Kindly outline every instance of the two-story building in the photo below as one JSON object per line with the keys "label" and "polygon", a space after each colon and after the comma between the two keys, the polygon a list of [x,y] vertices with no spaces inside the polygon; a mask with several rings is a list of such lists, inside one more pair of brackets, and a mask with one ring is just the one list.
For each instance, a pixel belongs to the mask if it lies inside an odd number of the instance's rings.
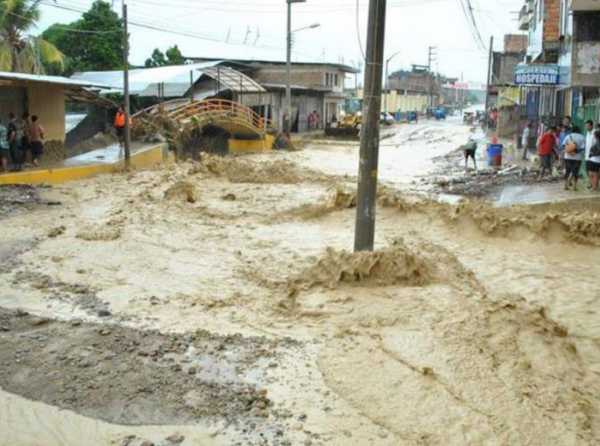
{"label": "two-story building", "polygon": [[521,91],[522,111],[523,120],[546,122],[557,122],[562,81],[559,71],[558,61],[561,46],[560,23],[561,0],[526,0],[524,5],[519,15],[519,29],[528,32],[528,41],[525,61],[515,68],[515,84],[519,86]]}
{"label": "two-story building", "polygon": [[[334,120],[339,118],[344,106],[346,96],[344,88],[347,76],[359,72],[355,68],[342,64],[310,62],[293,62],[291,69],[292,114],[292,132],[302,132],[309,129],[308,118],[311,113],[316,112],[319,117],[319,127],[323,128]],[[246,105],[254,108],[262,115],[272,120],[275,126],[281,128],[286,108],[287,67],[284,61],[249,60],[237,59],[227,60],[225,64],[235,64],[238,70],[243,72],[267,90],[268,95],[262,95],[261,104],[252,102],[252,97],[248,95],[241,101]],[[187,58],[195,62],[207,62],[215,60],[201,57]]]}
{"label": "two-story building", "polygon": [[561,44],[559,63],[561,70],[561,83],[565,84],[560,100],[560,107],[563,114],[572,116],[577,124],[582,125],[586,120],[590,119],[596,122],[600,119],[600,2],[592,0],[561,0],[560,30]]}

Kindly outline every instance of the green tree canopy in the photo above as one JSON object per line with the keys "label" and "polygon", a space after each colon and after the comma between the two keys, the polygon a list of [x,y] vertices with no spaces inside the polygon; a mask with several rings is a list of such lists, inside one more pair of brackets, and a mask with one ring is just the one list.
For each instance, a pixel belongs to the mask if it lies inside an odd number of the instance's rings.
{"label": "green tree canopy", "polygon": [[32,36],[27,34],[40,18],[39,4],[42,0],[0,0],[0,70],[17,72],[38,73],[43,73],[45,64],[51,64],[61,69],[63,65],[64,56],[55,46],[42,38]]}
{"label": "green tree canopy", "polygon": [[151,57],[146,60],[145,65],[147,67],[155,67],[176,65],[180,65],[184,64],[185,60],[182,54],[177,45],[171,47],[164,53],[158,48],[154,49]]}
{"label": "green tree canopy", "polygon": [[97,0],[92,5],[89,11],[83,14],[82,18],[70,24],[54,24],[43,33],[42,37],[56,46],[60,51],[66,55],[66,70],[69,74],[78,71],[93,71],[116,70],[123,68],[123,22],[112,9],[110,3],[102,0]]}

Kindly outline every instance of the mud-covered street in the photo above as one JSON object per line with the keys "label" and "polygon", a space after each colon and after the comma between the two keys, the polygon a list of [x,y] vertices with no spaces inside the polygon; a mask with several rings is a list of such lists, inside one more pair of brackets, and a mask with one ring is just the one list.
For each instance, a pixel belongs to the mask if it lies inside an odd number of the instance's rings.
{"label": "mud-covered street", "polygon": [[600,261],[600,200],[497,207],[492,201],[441,199],[426,178],[440,168],[435,160],[454,151],[468,139],[469,129],[456,122],[398,126],[382,143],[376,253],[352,254],[358,148],[352,143],[312,142],[299,151],[224,158],[204,155],[202,162],[187,162],[147,171],[109,175],[29,192],[27,200],[0,191],[0,413],[0,445],[163,445],[463,445],[467,444],[592,445],[600,443]]}

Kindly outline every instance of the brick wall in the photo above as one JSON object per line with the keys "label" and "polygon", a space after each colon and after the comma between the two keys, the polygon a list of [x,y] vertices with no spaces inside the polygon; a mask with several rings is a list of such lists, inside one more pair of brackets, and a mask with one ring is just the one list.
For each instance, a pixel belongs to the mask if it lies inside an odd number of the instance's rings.
{"label": "brick wall", "polygon": [[560,37],[560,0],[545,0],[544,8],[545,8],[544,15],[544,36],[543,38],[544,42],[558,42]]}
{"label": "brick wall", "polygon": [[528,40],[527,35],[511,34],[507,34],[504,38],[504,53],[518,53],[525,52],[527,48]]}

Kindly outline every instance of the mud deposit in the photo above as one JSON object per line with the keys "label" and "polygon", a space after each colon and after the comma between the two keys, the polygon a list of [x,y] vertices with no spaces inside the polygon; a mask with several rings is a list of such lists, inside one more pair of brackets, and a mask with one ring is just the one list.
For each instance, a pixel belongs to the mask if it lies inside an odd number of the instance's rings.
{"label": "mud deposit", "polygon": [[4,218],[21,210],[31,209],[35,205],[40,204],[40,198],[36,188],[29,186],[17,186],[19,185],[10,186],[0,185],[0,219]]}
{"label": "mud deposit", "polygon": [[74,410],[84,415],[123,425],[148,424],[188,424],[200,419],[226,417],[232,422],[248,424],[251,420],[263,430],[276,425],[266,426],[272,408],[267,389],[260,389],[248,383],[245,378],[274,362],[284,353],[284,348],[294,347],[295,343],[284,339],[276,342],[258,338],[245,338],[241,336],[218,336],[201,330],[183,335],[164,335],[154,331],[142,332],[113,325],[84,324],[80,321],[58,322],[32,316],[24,312],[0,310],[0,356],[5,359],[0,366],[0,385],[6,390],[65,409]]}
{"label": "mud deposit", "polygon": [[[202,161],[177,164],[155,170],[103,176],[38,192],[41,200],[58,200],[63,206],[35,206],[3,216],[0,249],[0,446],[157,445],[247,446],[550,445],[595,445],[600,443],[600,261],[600,205],[594,201],[498,208],[478,199],[451,205],[424,194],[412,194],[412,179],[396,178],[393,171],[408,152],[435,157],[457,148],[467,132],[450,124],[432,130],[429,125],[403,127],[382,151],[382,182],[378,196],[376,252],[352,254],[356,199],[356,149],[331,146],[237,158],[204,157]],[[422,159],[406,170],[430,166],[430,160]]]}

